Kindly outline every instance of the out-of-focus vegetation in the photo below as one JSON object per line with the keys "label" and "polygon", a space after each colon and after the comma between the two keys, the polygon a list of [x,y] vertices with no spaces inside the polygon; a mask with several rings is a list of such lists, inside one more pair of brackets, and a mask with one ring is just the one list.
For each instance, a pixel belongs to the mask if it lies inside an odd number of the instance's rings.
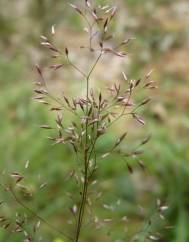
{"label": "out-of-focus vegetation", "polygon": [[[121,205],[114,216],[125,215],[129,218],[128,231],[132,232],[142,219],[138,217],[138,204],[144,206],[146,214],[151,213],[157,196],[170,206],[166,216],[166,223],[173,225],[173,229],[162,232],[163,237],[161,241],[180,242],[189,242],[189,162],[188,136],[189,132],[189,79],[188,57],[189,49],[189,2],[182,0],[153,0],[122,0],[116,2],[119,8],[119,14],[114,27],[120,37],[126,36],[137,38],[129,47],[130,54],[124,66],[120,66],[116,61],[112,64],[111,72],[105,73],[105,66],[99,66],[97,77],[106,79],[120,78],[119,73],[124,69],[129,77],[137,78],[148,72],[151,68],[155,69],[153,76],[158,83],[159,88],[153,93],[153,101],[150,106],[145,112],[147,123],[145,130],[129,127],[131,139],[148,133],[152,133],[152,141],[147,145],[143,158],[150,172],[144,173],[138,169],[133,175],[129,175],[123,163],[115,156],[105,160],[99,165],[100,185],[105,194],[104,203],[111,205],[120,200]],[[50,35],[51,24],[57,24],[57,40],[63,48],[65,42],[75,47],[82,43],[83,35],[78,33],[82,28],[82,24],[69,7],[67,1],[39,0],[25,0],[12,1],[0,0],[0,84],[0,111],[1,115],[0,124],[1,135],[0,142],[0,169],[9,172],[16,170],[26,175],[29,188],[28,193],[34,192],[39,188],[39,184],[48,181],[47,187],[37,195],[25,202],[43,217],[60,228],[67,226],[68,213],[61,208],[71,203],[65,196],[65,189],[72,189],[71,184],[63,184],[62,180],[73,161],[70,150],[60,147],[53,147],[45,137],[49,135],[37,127],[41,124],[52,121],[45,108],[32,101],[32,81],[36,78],[33,66],[38,62],[43,63],[47,60],[46,54],[39,45],[39,38],[41,34]],[[0,196],[8,201],[9,206],[2,207],[0,211],[14,217],[16,204],[11,199],[1,188]],[[53,90],[60,89],[62,84],[67,87],[63,71],[59,81],[52,80],[50,84]],[[42,232],[45,241],[52,241],[58,236],[50,230],[44,226]],[[103,237],[103,233],[99,233],[92,238],[86,231],[86,241],[109,241],[108,236]],[[20,236],[9,239],[9,235],[0,230],[0,241],[21,241]],[[114,226],[115,239],[121,239],[121,233],[118,226]],[[98,208],[96,212],[107,217],[107,212],[102,209]],[[114,137],[108,137],[103,147],[108,145]],[[26,171],[25,167],[26,160],[30,161],[29,167]],[[115,133],[120,127],[115,127]],[[107,62],[108,67],[112,63]],[[129,128],[125,125],[124,129]]]}

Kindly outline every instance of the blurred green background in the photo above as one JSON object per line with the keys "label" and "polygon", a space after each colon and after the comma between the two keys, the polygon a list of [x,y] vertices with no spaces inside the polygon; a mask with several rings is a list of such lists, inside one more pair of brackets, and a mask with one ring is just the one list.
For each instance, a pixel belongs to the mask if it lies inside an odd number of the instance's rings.
{"label": "blurred green background", "polygon": [[[130,56],[122,66],[117,60],[99,65],[97,78],[112,79],[120,78],[120,74],[124,69],[130,79],[138,78],[154,68],[153,78],[157,81],[159,88],[151,94],[153,101],[145,110],[145,115],[147,122],[145,128],[130,129],[131,140],[152,133],[152,140],[147,144],[143,158],[148,168],[147,174],[137,168],[133,176],[129,175],[127,169],[118,157],[114,156],[105,160],[100,163],[99,180],[99,186],[103,191],[103,202],[110,205],[115,204],[119,199],[120,207],[114,213],[113,217],[125,216],[129,217],[128,232],[124,231],[122,236],[118,225],[113,227],[113,240],[109,238],[107,230],[91,235],[88,231],[84,233],[83,241],[125,241],[125,234],[134,232],[143,220],[139,215],[139,204],[145,208],[145,214],[150,214],[153,209],[157,197],[170,206],[166,214],[166,223],[174,227],[170,230],[166,230],[157,225],[157,229],[162,232],[161,242],[189,242],[189,147],[189,64],[188,60],[189,48],[189,2],[185,0],[116,0],[112,2],[118,5],[119,13],[116,18],[114,28],[119,38],[127,36],[137,38],[129,47]],[[38,190],[41,183],[48,182],[47,187],[33,197],[23,197],[26,203],[50,222],[61,229],[65,227],[69,231],[69,222],[66,221],[69,216],[69,208],[74,204],[65,197],[65,190],[73,190],[72,183],[64,184],[62,181],[67,171],[69,171],[74,159],[70,149],[59,146],[53,147],[47,139],[48,132],[39,130],[38,126],[43,123],[53,122],[53,116],[47,112],[47,108],[35,103],[32,99],[33,81],[37,77],[33,66],[37,63],[49,65],[47,52],[39,45],[41,33],[50,37],[51,26],[55,24],[57,29],[56,40],[64,46],[65,42],[74,49],[81,44],[86,35],[82,32],[83,24],[79,18],[68,5],[68,1],[58,0],[19,0],[15,1],[0,0],[0,132],[0,170],[8,172],[17,171],[25,174],[28,192],[34,192]],[[0,200],[7,200],[7,206],[1,207],[0,215],[4,214],[14,218],[16,211],[25,212],[12,201],[10,196],[0,189]],[[49,83],[54,91],[63,85],[69,88],[63,72]],[[11,235],[0,229],[0,241],[4,242],[9,241],[15,242],[23,241],[21,235]],[[42,225],[42,229],[39,234],[43,236],[44,241],[53,242],[58,236],[48,228]],[[101,150],[108,147],[120,127],[115,127],[114,131],[107,138],[105,144],[100,146]],[[109,216],[109,212],[99,205],[95,212],[104,216]],[[113,70],[105,74],[106,64]],[[30,161],[29,167],[26,171],[25,167],[26,160]],[[106,1],[107,5],[113,1]],[[98,3],[106,2],[98,0]],[[68,209],[64,209],[68,204]],[[125,129],[129,128],[125,125]]]}

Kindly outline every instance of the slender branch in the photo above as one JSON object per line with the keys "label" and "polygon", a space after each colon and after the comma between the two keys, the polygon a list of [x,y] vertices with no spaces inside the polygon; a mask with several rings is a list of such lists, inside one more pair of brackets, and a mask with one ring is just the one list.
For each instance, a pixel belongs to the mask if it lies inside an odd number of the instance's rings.
{"label": "slender branch", "polygon": [[59,230],[54,226],[48,222],[43,218],[40,216],[30,208],[27,206],[21,201],[20,200],[17,196],[14,191],[10,186],[6,189],[4,185],[0,184],[3,188],[9,191],[16,202],[22,207],[35,217],[45,224],[51,229],[55,231],[57,232],[55,233],[57,233],[65,238],[67,238],[70,242],[72,239],[72,238],[63,232]]}
{"label": "slender branch", "polygon": [[87,77],[88,81],[89,80],[91,75],[94,70],[102,55],[103,54],[102,50],[101,50],[99,55],[91,69]]}
{"label": "slender branch", "polygon": [[127,105],[129,102],[131,98],[132,91],[130,89],[129,96],[127,102],[124,107],[122,111],[117,117],[117,118],[114,119],[108,126],[108,128],[114,124],[116,122],[122,117],[128,114],[131,114],[133,112],[129,113],[125,113],[125,112]]}
{"label": "slender branch", "polygon": [[67,107],[59,100],[57,99],[59,98],[54,97],[50,92],[47,84],[43,76],[44,75],[40,75],[40,76],[42,80],[42,82],[45,88],[47,93],[46,92],[47,97],[48,97],[59,104],[60,106],[61,104],[61,108],[62,107],[73,114],[77,116],[78,116],[78,114],[72,110],[73,109]]}
{"label": "slender branch", "polygon": [[70,60],[69,56],[67,56],[68,63],[71,65],[69,66],[71,66],[77,71],[85,78],[87,78],[86,74],[78,67]]}
{"label": "slender branch", "polygon": [[72,110],[73,109],[67,107],[61,102],[56,98],[48,92],[47,96],[58,103],[58,104],[62,105],[60,106],[62,107],[73,114],[77,116],[78,116],[78,114]]}
{"label": "slender branch", "polygon": [[[93,24],[91,24],[87,17],[85,16],[87,15],[82,14],[81,15],[88,25],[89,29],[89,48],[91,52],[92,48],[92,38],[93,38],[92,34],[93,28]],[[87,11],[87,7],[86,6],[85,11]]]}

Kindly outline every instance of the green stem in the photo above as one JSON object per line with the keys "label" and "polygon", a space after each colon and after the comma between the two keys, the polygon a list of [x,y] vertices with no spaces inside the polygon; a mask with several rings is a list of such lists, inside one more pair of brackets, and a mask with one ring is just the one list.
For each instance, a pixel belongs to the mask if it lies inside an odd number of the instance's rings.
{"label": "green stem", "polygon": [[89,157],[88,154],[88,119],[89,105],[88,101],[89,97],[89,87],[90,77],[97,64],[100,59],[102,55],[102,50],[93,65],[86,78],[86,98],[87,102],[86,113],[85,138],[84,151],[84,181],[82,195],[80,206],[79,210],[78,217],[76,224],[76,231],[75,235],[74,242],[78,242],[81,233],[81,229],[83,221],[86,204],[87,200],[88,188],[89,183],[88,180],[89,162],[90,155]]}

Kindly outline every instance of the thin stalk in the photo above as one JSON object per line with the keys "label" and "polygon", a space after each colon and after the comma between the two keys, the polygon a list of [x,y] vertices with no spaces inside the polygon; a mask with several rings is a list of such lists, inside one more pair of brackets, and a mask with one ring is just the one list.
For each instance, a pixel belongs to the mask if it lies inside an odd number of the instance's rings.
{"label": "thin stalk", "polygon": [[87,78],[86,74],[72,62],[68,56],[67,55],[67,60],[70,66],[80,73],[84,78]]}
{"label": "thin stalk", "polygon": [[127,102],[124,107],[121,113],[108,125],[108,128],[114,124],[116,122],[122,117],[125,115],[126,115],[125,112],[127,105],[129,102],[131,98],[132,93],[130,90],[129,96]]}
{"label": "thin stalk", "polygon": [[[54,226],[48,222],[43,218],[40,216],[30,208],[27,206],[21,201],[20,200],[15,193],[13,189],[10,186],[7,188],[10,193],[16,202],[22,207],[35,217],[45,224],[51,229],[55,231],[56,231],[56,233],[64,237],[65,238],[67,238],[70,242],[72,239],[72,238],[63,232],[59,230]],[[7,189],[3,186],[5,185],[0,184],[4,189]]]}
{"label": "thin stalk", "polygon": [[89,90],[90,78],[92,73],[96,66],[102,55],[102,50],[97,58],[88,74],[86,78],[86,97],[87,103],[86,112],[86,116],[85,135],[84,154],[84,181],[82,195],[80,206],[79,210],[78,217],[76,225],[76,232],[74,240],[74,242],[78,242],[80,237],[81,229],[83,221],[86,204],[87,200],[88,188],[89,183],[88,180],[89,162],[90,155],[89,157],[88,154],[88,121],[89,103],[88,101],[89,97]]}
{"label": "thin stalk", "polygon": [[57,99],[59,98],[54,97],[50,92],[46,81],[42,75],[40,76],[42,81],[47,93],[46,96],[56,102],[62,107],[73,114],[77,116],[78,116],[78,114],[72,110],[73,109],[67,107],[59,100]]}

